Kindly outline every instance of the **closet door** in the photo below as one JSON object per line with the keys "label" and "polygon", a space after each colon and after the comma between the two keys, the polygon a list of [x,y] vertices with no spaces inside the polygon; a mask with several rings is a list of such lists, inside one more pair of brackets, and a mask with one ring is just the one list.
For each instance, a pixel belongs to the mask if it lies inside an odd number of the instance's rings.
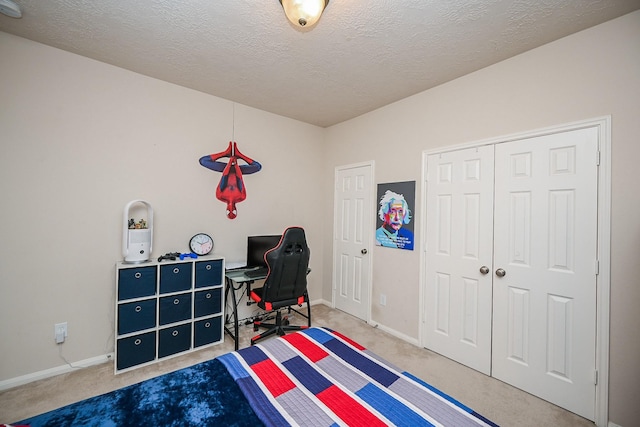
{"label": "closet door", "polygon": [[431,155],[427,157],[426,208],[427,221],[426,232],[425,322],[424,335],[426,347],[486,374],[490,374],[491,360],[492,267],[493,235],[493,176],[494,172],[493,145]]}
{"label": "closet door", "polygon": [[592,420],[594,416],[595,388],[596,306],[597,168],[597,129],[590,128],[498,144],[495,149],[495,221],[493,333],[492,372],[495,377]]}

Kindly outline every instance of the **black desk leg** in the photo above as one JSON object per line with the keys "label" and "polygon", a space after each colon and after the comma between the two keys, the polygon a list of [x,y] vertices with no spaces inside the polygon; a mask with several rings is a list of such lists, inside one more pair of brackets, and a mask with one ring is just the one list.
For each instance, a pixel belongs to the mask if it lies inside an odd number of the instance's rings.
{"label": "black desk leg", "polygon": [[234,340],[235,350],[239,350],[239,329],[237,308],[237,304],[235,292],[233,286],[232,280],[225,278],[225,302],[228,301],[228,294],[231,293],[233,312],[234,327],[234,331],[232,333],[226,325],[229,318],[225,315],[225,330],[232,338]]}

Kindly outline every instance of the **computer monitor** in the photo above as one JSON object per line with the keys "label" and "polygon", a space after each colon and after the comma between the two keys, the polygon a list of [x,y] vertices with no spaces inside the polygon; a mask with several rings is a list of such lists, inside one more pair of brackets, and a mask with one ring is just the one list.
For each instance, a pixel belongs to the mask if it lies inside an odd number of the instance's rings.
{"label": "computer monitor", "polygon": [[282,236],[280,235],[263,235],[261,236],[248,236],[247,245],[247,267],[267,267],[266,263],[264,259],[264,254],[269,250],[277,246],[279,243]]}

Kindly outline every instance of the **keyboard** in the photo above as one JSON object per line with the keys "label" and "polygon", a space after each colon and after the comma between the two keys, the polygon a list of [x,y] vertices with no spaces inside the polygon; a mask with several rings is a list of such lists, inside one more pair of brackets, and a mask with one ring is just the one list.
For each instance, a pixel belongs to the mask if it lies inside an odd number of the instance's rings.
{"label": "keyboard", "polygon": [[266,267],[261,267],[261,268],[245,271],[244,275],[250,278],[264,277],[266,276],[268,272],[268,268]]}

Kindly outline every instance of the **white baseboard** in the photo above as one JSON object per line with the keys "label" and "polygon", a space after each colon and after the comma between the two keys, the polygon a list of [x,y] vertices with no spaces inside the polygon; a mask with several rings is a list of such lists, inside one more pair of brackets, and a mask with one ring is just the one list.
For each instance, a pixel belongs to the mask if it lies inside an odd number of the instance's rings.
{"label": "white baseboard", "polygon": [[[419,340],[404,334],[394,329],[384,326],[373,320],[366,323],[375,328],[378,328],[400,339],[416,346],[420,346]],[[318,299],[310,302],[312,306],[318,304],[323,304],[329,307],[332,307],[332,303],[323,299]]]}
{"label": "white baseboard", "polygon": [[609,421],[608,423],[608,427],[623,427],[621,426],[620,426],[614,423]]}
{"label": "white baseboard", "polygon": [[327,305],[325,306],[331,307],[331,306],[330,302],[328,302],[322,299],[318,299],[310,301],[311,306],[317,305],[320,304]]}
{"label": "white baseboard", "polygon": [[372,320],[369,324],[374,327],[384,331],[389,334],[394,336],[415,346],[419,346],[419,340],[415,338],[411,337],[396,330],[380,324],[377,322]]}
{"label": "white baseboard", "polygon": [[35,381],[51,377],[70,372],[76,369],[79,369],[107,362],[113,360],[114,354],[112,353],[107,354],[75,362],[71,365],[67,364],[41,371],[6,380],[0,381],[0,392],[8,389]]}

